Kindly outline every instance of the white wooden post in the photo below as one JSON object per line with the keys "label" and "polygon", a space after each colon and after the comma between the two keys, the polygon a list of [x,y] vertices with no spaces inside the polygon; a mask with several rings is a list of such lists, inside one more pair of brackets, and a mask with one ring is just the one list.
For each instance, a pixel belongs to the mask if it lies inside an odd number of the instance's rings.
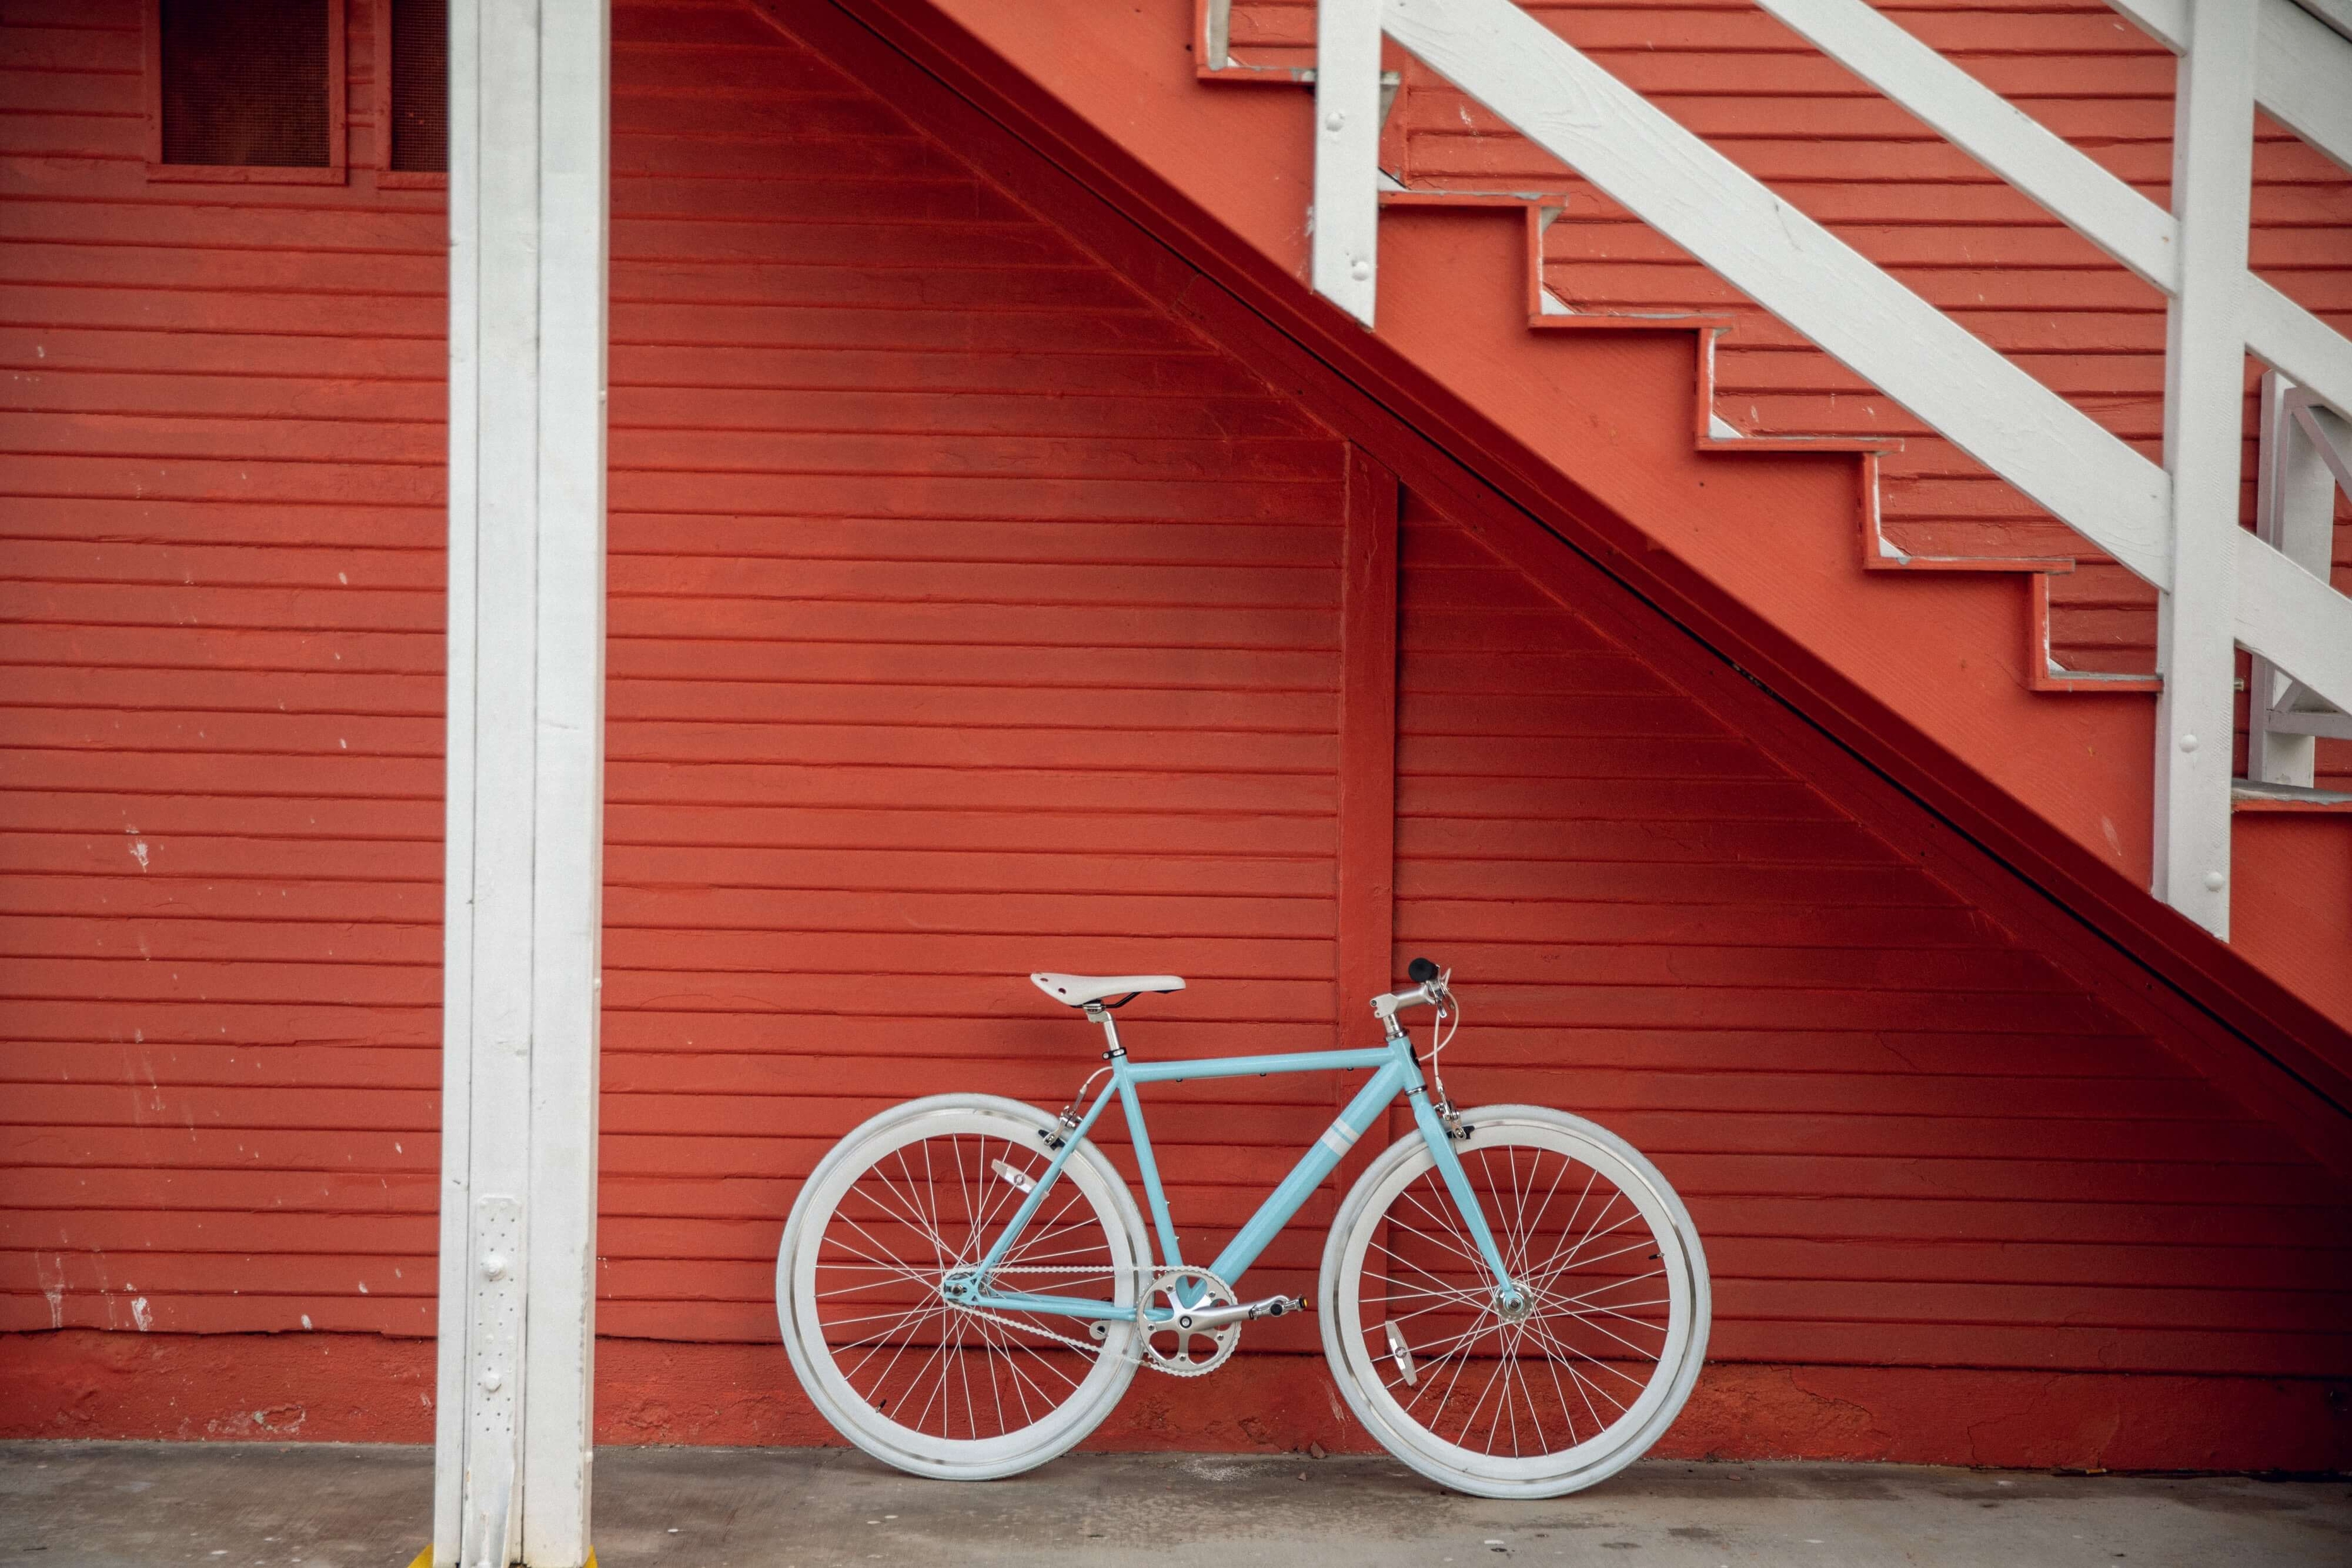
{"label": "white wooden post", "polygon": [[2158,708],[2153,893],[2218,935],[2228,937],[2237,543],[2246,332],[2242,305],[2248,258],[2257,10],[2243,0],[2193,0],[2177,79],[2172,204],[2179,247],[2178,289],[2169,306],[2164,450],[2172,482],[2171,572],[2159,598],[2158,665],[2164,682]]}
{"label": "white wooden post", "polygon": [[[2256,533],[2284,557],[2320,584],[2328,582],[2331,569],[2336,490],[2352,491],[2352,425],[2274,369],[2262,379]],[[2352,716],[2343,700],[2331,700],[2280,664],[2257,655],[2250,679],[2248,778],[2261,783],[2306,788],[2315,784],[2315,736],[2352,740]],[[2283,611],[2267,604],[2261,611],[2266,625],[2277,621]],[[2242,571],[2241,594],[2245,595],[2246,574]]]}
{"label": "white wooden post", "polygon": [[1373,326],[1377,289],[1378,147],[1381,118],[1381,0],[1322,0],[1318,6],[1316,80],[1317,135],[1312,210],[1311,271],[1314,289],[1340,305],[1367,327]]}
{"label": "white wooden post", "polygon": [[[2262,378],[2256,530],[2262,538],[2324,582],[2328,577],[2336,484],[2324,448],[2299,422],[2297,389],[2275,370]],[[2253,659],[2249,687],[2249,779],[2263,783],[2310,788],[2315,779],[2315,738],[2274,724],[2271,709],[2290,698],[2299,685],[2285,670],[2259,655]]]}
{"label": "white wooden post", "polygon": [[577,1568],[588,1559],[601,897],[608,19],[605,0],[457,0],[451,8],[450,535],[443,1173],[434,1562],[476,1568]]}

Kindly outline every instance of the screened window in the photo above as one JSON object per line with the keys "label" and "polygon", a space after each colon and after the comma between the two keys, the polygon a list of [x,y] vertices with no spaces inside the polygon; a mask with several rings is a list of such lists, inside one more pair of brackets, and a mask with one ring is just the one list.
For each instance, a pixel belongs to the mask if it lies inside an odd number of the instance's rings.
{"label": "screened window", "polygon": [[448,27],[446,0],[390,0],[386,47],[383,57],[388,76],[387,117],[390,142],[386,168],[410,172],[446,172],[448,125],[447,55]]}
{"label": "screened window", "polygon": [[328,0],[157,0],[162,162],[170,164],[325,169],[332,160],[331,22]]}

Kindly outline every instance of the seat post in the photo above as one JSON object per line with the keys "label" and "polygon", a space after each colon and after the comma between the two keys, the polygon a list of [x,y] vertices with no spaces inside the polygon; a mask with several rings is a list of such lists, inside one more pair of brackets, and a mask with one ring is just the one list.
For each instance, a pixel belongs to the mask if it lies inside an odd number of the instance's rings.
{"label": "seat post", "polygon": [[1108,1046],[1105,1054],[1106,1059],[1122,1058],[1126,1054],[1118,1036],[1115,1022],[1108,1010],[1099,1001],[1087,1003],[1084,1009],[1087,1016],[1103,1028]]}

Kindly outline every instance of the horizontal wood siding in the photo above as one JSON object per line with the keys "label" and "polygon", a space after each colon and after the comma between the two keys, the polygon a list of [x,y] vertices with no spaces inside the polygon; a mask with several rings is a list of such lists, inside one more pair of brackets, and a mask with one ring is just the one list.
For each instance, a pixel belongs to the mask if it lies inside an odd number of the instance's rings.
{"label": "horizontal wood siding", "polygon": [[[1369,1022],[1334,986],[1344,447],[1293,404],[745,5],[711,2],[616,9],[602,1329],[612,1336],[773,1346],[773,1247],[800,1179],[845,1130],[911,1094],[982,1088],[1057,1108],[1096,1063],[1097,1037],[1024,982],[1031,968],[1176,970],[1193,986],[1126,1015],[1139,1056],[1311,1048]],[[444,349],[441,196],[376,181],[368,93],[355,85],[348,187],[147,184],[141,163],[138,10],[107,0],[9,16],[5,176],[0,731],[0,1328],[431,1333],[438,1103]],[[1461,1100],[1528,1099],[1582,1110],[1654,1152],[1689,1195],[1720,1280],[1722,1359],[2293,1374],[2344,1363],[2343,1195],[2203,1080],[1657,674],[1419,510],[1404,541],[1396,939],[1455,964],[1470,1014],[1448,1076]],[[1169,1089],[1150,1098],[1186,1247],[1210,1254],[1332,1113],[1329,1082],[1298,1078]],[[1267,1289],[1307,1289],[1331,1205],[1327,1190],[1264,1266]],[[1311,1323],[1254,1328],[1253,1347],[1312,1351]],[[352,58],[364,72],[371,7],[353,5]]]}
{"label": "horizontal wood siding", "polygon": [[[2166,328],[2163,296],[1748,0],[1542,0],[1528,10],[1665,112],[2116,434],[2160,461]],[[1543,192],[1567,207],[1544,235],[1544,285],[1578,311],[1717,311],[1734,320],[1718,346],[1717,414],[1751,436],[1862,435],[1900,438],[1881,468],[1886,539],[1911,554],[2074,558],[2080,564],[2051,583],[2053,653],[2075,670],[2145,672],[2154,669],[2155,592],[1425,67],[1391,48],[1404,79],[1383,133],[1382,163],[1417,189]],[[2169,200],[2174,57],[2102,0],[1885,0],[1888,16],[2161,206]],[[2256,272],[2341,331],[2352,331],[2352,176],[2266,116],[2258,116],[2251,262]],[[1313,0],[1238,0],[1234,12],[1234,58],[1260,67],[1313,63]],[[2243,521],[2253,519],[2256,416],[2251,361],[2244,425]],[[2352,502],[2339,497],[2336,582],[2352,592]],[[2352,784],[2352,742],[2321,742],[2322,783]],[[1460,309],[1519,310],[1516,298],[1462,301]]]}
{"label": "horizontal wood siding", "polygon": [[1456,1103],[1554,1103],[1590,1116],[1652,1154],[1687,1200],[1717,1279],[1714,1358],[1742,1361],[2277,1373],[2344,1363],[2352,1302],[2340,1266],[2352,1216],[2340,1184],[2043,959],[2015,942],[1812,784],[1788,773],[1642,659],[1542,594],[1467,533],[1417,503],[1408,507],[1402,550],[1397,908],[1398,960],[1425,951],[1455,966],[1466,1022],[1444,1060]]}
{"label": "horizontal wood siding", "polygon": [[446,227],[439,192],[375,188],[373,5],[350,5],[351,183],[343,186],[148,183],[138,0],[12,7],[0,37],[0,1324],[221,1331],[314,1328],[431,1333],[437,1135],[443,707]]}

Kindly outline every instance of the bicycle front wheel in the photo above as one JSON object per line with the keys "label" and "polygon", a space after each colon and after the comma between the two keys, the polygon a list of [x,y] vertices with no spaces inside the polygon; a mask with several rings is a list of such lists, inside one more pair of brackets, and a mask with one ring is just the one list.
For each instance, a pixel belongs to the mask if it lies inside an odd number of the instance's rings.
{"label": "bicycle front wheel", "polygon": [[1585,1121],[1542,1108],[1503,1105],[1463,1113],[1472,1134],[1454,1146],[1477,1203],[1521,1299],[1503,1300],[1452,1193],[1417,1134],[1384,1150],[1344,1201],[1324,1253],[1320,1288],[1324,1346],[1338,1384],[1357,1417],[1398,1459],[1439,1483],[1482,1497],[1519,1498],[1559,1496],[1605,1480],[1645,1452],[1677,1415],[1703,1364],[1710,1312],[1708,1277],[1701,1244],[1678,1197],[1652,1164],[1622,1140]]}
{"label": "bicycle front wheel", "polygon": [[[817,1165],[794,1205],[780,1247],[777,1274],[779,1320],[792,1362],[814,1404],[843,1436],[875,1458],[918,1475],[979,1480],[1019,1473],[1066,1451],[1106,1416],[1134,1376],[1133,1321],[1110,1323],[1097,1341],[1084,1321],[1057,1314],[964,1309],[946,1300],[940,1287],[950,1272],[980,1261],[1050,1162],[1051,1116],[1018,1102],[984,1095],[950,1095],[909,1102],[883,1112],[850,1133]],[[1090,1143],[1080,1143],[1007,1258],[997,1285],[1010,1290],[1111,1301],[1132,1311],[1148,1251],[1141,1215],[1113,1167]]]}

